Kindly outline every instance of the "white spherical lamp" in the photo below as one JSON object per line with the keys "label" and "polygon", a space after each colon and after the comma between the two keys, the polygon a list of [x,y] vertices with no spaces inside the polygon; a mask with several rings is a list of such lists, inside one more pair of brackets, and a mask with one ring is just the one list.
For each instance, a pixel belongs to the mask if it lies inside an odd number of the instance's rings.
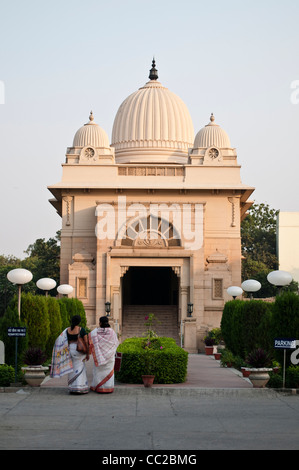
{"label": "white spherical lamp", "polygon": [[73,292],[73,288],[72,286],[67,284],[63,284],[63,285],[58,286],[57,290],[60,294],[65,295],[67,295]]}
{"label": "white spherical lamp", "polygon": [[250,294],[251,299],[253,294],[255,292],[256,292],[261,289],[261,284],[260,282],[253,279],[248,279],[241,284],[242,289],[246,292],[249,292]]}
{"label": "white spherical lamp", "polygon": [[13,270],[12,270],[7,273],[7,276],[8,280],[14,284],[18,285],[18,313],[20,319],[21,313],[21,286],[31,281],[33,276],[31,272],[25,269],[21,268],[17,268]]}
{"label": "white spherical lamp", "polygon": [[235,300],[235,298],[243,293],[243,289],[241,287],[237,286],[231,286],[227,289],[227,293],[233,297]]}
{"label": "white spherical lamp", "polygon": [[267,278],[268,282],[278,287],[280,287],[288,285],[292,282],[292,278],[293,279],[291,274],[285,271],[279,270],[278,270],[270,272],[267,276]]}
{"label": "white spherical lamp", "polygon": [[42,278],[37,281],[36,284],[38,288],[47,292],[50,290],[54,289],[56,286],[56,281],[50,278]]}
{"label": "white spherical lamp", "polygon": [[31,272],[25,269],[19,268],[11,270],[7,274],[7,276],[8,280],[14,284],[21,285],[25,284],[31,281],[33,276]]}

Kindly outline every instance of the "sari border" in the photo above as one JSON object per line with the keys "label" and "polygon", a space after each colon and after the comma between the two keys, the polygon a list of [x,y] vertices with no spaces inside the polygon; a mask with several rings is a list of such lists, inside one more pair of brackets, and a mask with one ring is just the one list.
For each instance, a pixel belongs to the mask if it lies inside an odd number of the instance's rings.
{"label": "sari border", "polygon": [[90,387],[91,390],[96,392],[99,393],[110,393],[114,391],[114,388],[104,388],[100,389],[101,386],[103,385],[113,376],[114,372],[114,367],[109,374],[95,387]]}

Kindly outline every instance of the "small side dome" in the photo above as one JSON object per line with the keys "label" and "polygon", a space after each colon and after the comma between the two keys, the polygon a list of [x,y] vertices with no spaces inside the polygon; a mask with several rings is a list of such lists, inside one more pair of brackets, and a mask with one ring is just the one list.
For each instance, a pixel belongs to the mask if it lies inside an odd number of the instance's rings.
{"label": "small side dome", "polygon": [[97,148],[109,148],[109,140],[108,136],[104,130],[100,126],[94,122],[93,112],[91,111],[89,118],[89,122],[80,128],[76,133],[73,140],[73,147],[80,147],[82,148],[87,146],[91,146]]}
{"label": "small side dome", "polygon": [[218,125],[214,123],[215,118],[212,112],[210,119],[210,123],[208,124],[198,132],[195,138],[193,149],[202,148],[206,148],[215,147],[220,149],[231,148],[230,140],[226,132]]}

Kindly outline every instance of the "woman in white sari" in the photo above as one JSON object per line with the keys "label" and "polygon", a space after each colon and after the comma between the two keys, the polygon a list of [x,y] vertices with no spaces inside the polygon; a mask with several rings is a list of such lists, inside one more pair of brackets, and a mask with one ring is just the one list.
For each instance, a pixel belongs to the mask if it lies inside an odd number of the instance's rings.
{"label": "woman in white sari", "polygon": [[[63,331],[57,339],[54,346],[52,356],[51,371],[50,376],[56,378],[68,374],[68,389],[71,394],[85,394],[89,392],[85,361],[89,359],[88,336],[84,328],[80,328],[81,317],[79,315],[75,315],[71,321],[71,326]],[[79,335],[82,338],[86,345],[87,355],[77,351],[77,344]]]}
{"label": "woman in white sari", "polygon": [[93,373],[93,380],[90,389],[98,393],[110,393],[114,391],[114,371],[115,355],[119,342],[116,334],[109,324],[106,316],[100,317],[100,327],[93,330],[89,335],[90,352],[92,355],[94,360]]}

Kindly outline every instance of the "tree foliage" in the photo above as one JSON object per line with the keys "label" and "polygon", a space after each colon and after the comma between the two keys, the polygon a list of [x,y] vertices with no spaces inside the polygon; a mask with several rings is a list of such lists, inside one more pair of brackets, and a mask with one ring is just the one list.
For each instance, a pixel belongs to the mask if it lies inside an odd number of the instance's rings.
{"label": "tree foliage", "polygon": [[[259,291],[255,293],[255,297],[265,298],[275,296],[277,292],[276,288],[267,281],[267,276],[269,272],[278,269],[277,246],[276,240],[277,238],[277,216],[279,211],[271,208],[266,204],[263,203],[259,204],[253,204],[249,210],[246,218],[242,221],[241,228],[242,254],[243,258],[242,263],[242,280],[250,279],[254,279],[260,282],[262,287]],[[294,281],[288,288],[288,290],[298,290],[298,284]]]}
{"label": "tree foliage", "polygon": [[[31,282],[22,286],[22,292],[37,294],[43,294],[43,292],[37,288],[36,283],[39,279],[46,277],[53,278],[56,282],[58,287],[60,278],[60,232],[58,231],[55,237],[48,240],[42,239],[37,239],[34,243],[29,246],[25,252],[28,256],[23,260],[17,258],[11,255],[5,256],[0,254],[0,317],[3,316],[12,298],[17,292],[17,287],[10,282],[7,278],[7,273],[11,270],[18,268],[22,268],[27,269],[32,272],[33,278]],[[56,288],[50,291],[48,295],[56,296],[57,292]]]}

